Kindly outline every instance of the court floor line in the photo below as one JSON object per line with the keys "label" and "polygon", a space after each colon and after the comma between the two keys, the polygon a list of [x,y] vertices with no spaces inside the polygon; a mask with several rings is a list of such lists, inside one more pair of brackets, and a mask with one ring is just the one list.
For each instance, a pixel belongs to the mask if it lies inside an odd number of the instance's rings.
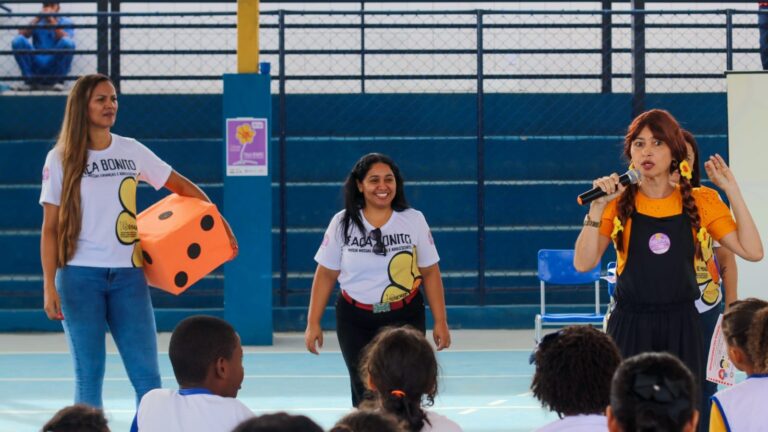
{"label": "court floor line", "polygon": [[[492,353],[496,352],[500,353],[517,352],[531,352],[531,349],[521,349],[517,348],[507,349],[456,349],[450,348],[450,349],[438,352],[438,355],[449,355],[453,353]],[[0,357],[5,356],[40,355],[70,355],[70,351],[8,351],[0,352]],[[304,354],[309,356],[308,352],[304,350],[278,351],[249,351],[247,345],[244,349],[244,355],[273,355],[296,354]],[[341,354],[341,350],[322,350],[320,356],[323,354]],[[107,352],[106,356],[118,356],[118,352]],[[163,356],[168,355],[168,351],[159,351],[158,354]]]}
{"label": "court floor line", "polygon": [[[245,375],[244,379],[349,379],[349,375],[284,375],[267,374],[263,375]],[[493,379],[516,378],[529,378],[531,374],[499,374],[497,375],[441,375],[440,379]],[[75,377],[9,377],[7,378],[0,378],[0,382],[73,382]],[[103,381],[116,382],[125,382],[129,381],[129,377],[105,377]],[[161,376],[161,379],[169,381],[175,380],[174,376]]]}
{"label": "court floor line", "polygon": [[[436,411],[446,412],[451,411],[461,411],[457,414],[464,415],[486,410],[540,410],[542,406],[536,405],[513,405],[491,406],[446,406],[442,405],[437,407]],[[301,412],[345,412],[350,411],[350,407],[318,407],[313,407],[267,408],[258,409],[249,407],[252,411],[257,412],[292,411]],[[21,415],[40,414],[55,413],[59,408],[53,408],[51,409],[38,409],[18,410],[10,409],[6,410],[0,409],[0,415]],[[108,409],[107,412],[114,414],[132,414],[136,412],[136,409]]]}

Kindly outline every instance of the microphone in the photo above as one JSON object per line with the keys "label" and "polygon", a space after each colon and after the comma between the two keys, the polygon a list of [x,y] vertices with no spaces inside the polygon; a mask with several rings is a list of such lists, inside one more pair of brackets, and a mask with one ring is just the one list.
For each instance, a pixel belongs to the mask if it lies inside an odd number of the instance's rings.
{"label": "microphone", "polygon": [[[606,195],[606,192],[598,187],[594,188],[577,196],[577,202],[581,205],[585,205],[597,199]],[[621,185],[627,186],[631,184],[636,184],[640,179],[640,172],[635,169],[631,169],[619,177],[619,181]]]}

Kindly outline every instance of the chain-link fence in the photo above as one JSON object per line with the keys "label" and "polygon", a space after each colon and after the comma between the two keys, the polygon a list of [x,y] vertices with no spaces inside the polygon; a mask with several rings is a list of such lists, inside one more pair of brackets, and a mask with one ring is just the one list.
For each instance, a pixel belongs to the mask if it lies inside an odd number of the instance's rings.
{"label": "chain-link fence", "polygon": [[[725,92],[724,70],[759,70],[757,15],[755,10],[672,11],[458,11],[279,11],[262,12],[260,42],[262,60],[272,63],[273,94],[482,94],[598,93],[629,94],[642,99],[644,94]],[[218,94],[222,91],[221,74],[236,71],[236,16],[234,12],[164,12],[160,13],[116,12],[79,13],[67,14],[74,22],[76,49],[68,83],[81,74],[97,71],[111,75],[123,94]],[[10,48],[18,29],[24,28],[36,13],[6,13],[0,29],[0,84],[20,83],[20,72]],[[614,112],[625,107],[594,106],[594,115]],[[536,135],[539,122],[515,133]],[[417,131],[390,129],[389,135],[422,134]],[[151,109],[144,125],[153,123],[160,112]],[[546,118],[550,113],[543,107],[527,106]],[[644,45],[633,55],[633,40],[644,39]],[[192,105],[168,107],[177,111],[198,110]],[[642,17],[645,25],[632,27],[632,16]],[[422,123],[422,133],[441,133]],[[323,107],[325,116],[336,107]],[[641,58],[643,67],[638,69],[637,58]]]}

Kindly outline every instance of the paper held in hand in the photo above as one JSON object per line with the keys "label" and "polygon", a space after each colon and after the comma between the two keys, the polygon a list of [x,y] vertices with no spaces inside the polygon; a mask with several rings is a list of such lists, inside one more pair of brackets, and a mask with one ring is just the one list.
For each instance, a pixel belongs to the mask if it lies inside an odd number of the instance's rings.
{"label": "paper held in hand", "polygon": [[706,379],[711,382],[728,386],[733,386],[735,383],[735,368],[728,356],[727,345],[725,341],[721,326],[724,315],[720,314],[713,333],[709,350],[708,359],[706,369]]}

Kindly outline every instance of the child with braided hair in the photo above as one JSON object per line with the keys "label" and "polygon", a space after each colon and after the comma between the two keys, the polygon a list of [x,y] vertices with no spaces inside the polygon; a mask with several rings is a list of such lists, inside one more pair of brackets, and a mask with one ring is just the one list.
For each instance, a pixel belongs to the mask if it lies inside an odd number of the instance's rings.
{"label": "child with braided hair", "polygon": [[[630,124],[624,142],[624,155],[641,174],[641,183],[624,187],[616,174],[595,180],[594,185],[605,191],[607,195],[592,202],[575,247],[574,266],[583,272],[596,266],[611,242],[617,251],[617,283],[615,293],[615,304],[608,320],[607,331],[616,342],[624,358],[649,351],[666,351],[678,356],[699,381],[703,381],[704,363],[704,348],[699,324],[700,316],[693,302],[701,296],[696,277],[695,261],[702,258],[702,245],[714,240],[746,260],[759,261],[764,255],[759,233],[733,175],[722,157],[714,155],[704,165],[710,180],[727,194],[734,216],[713,189],[691,187],[692,169],[687,160],[687,148],[680,125],[669,112],[655,109],[641,114]],[[681,173],[678,185],[671,184],[671,175],[676,172]]]}
{"label": "child with braided hair", "polygon": [[735,386],[718,392],[712,397],[712,401],[709,430],[713,432],[728,431],[751,431],[766,430],[765,402],[768,398],[768,302],[754,298],[733,302],[723,317],[722,328],[723,334],[728,347],[728,355],[735,367],[745,372],[749,378]]}
{"label": "child with braided hair", "polygon": [[383,328],[366,348],[360,363],[361,378],[375,398],[362,404],[364,408],[380,409],[395,416],[404,422],[407,432],[461,432],[459,425],[443,416],[431,411],[424,410],[423,406],[432,406],[438,391],[438,365],[434,351],[424,335],[412,326]]}

